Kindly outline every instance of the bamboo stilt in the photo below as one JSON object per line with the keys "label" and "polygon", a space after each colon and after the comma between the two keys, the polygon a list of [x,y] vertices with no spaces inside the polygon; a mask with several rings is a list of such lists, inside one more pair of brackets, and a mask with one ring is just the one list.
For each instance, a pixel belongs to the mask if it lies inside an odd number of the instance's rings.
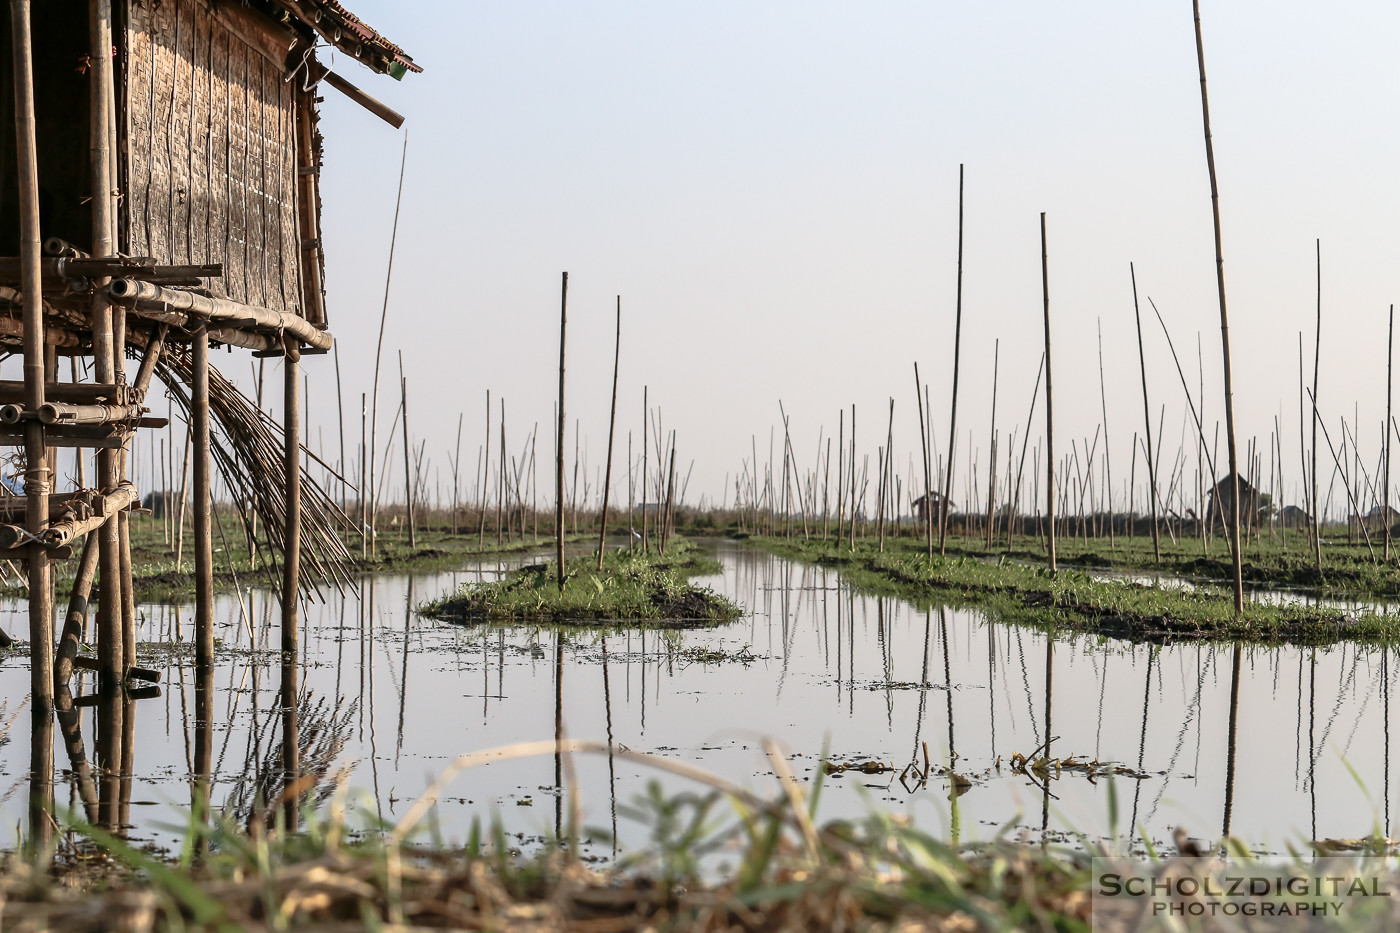
{"label": "bamboo stilt", "polygon": [[196,666],[202,668],[213,664],[214,640],[213,589],[212,488],[211,422],[209,390],[209,338],[206,330],[202,328],[192,338],[192,417],[194,476],[194,498],[193,502],[196,588],[195,623]]}
{"label": "bamboo stilt", "polygon": [[564,271],[562,275],[561,296],[559,378],[556,447],[556,480],[555,535],[558,589],[562,592],[565,586],[564,547],[564,444],[566,424],[565,417],[565,371],[568,273]]}
{"label": "bamboo stilt", "polygon": [[958,244],[954,353],[952,393],[950,408],[950,428],[947,460],[948,468],[944,478],[943,505],[940,510],[939,537],[940,553],[946,553],[946,537],[950,498],[952,490],[959,374],[962,304],[964,167],[960,163],[959,172]]}
{"label": "bamboo stilt", "polygon": [[[301,482],[299,438],[301,431],[300,347],[295,338],[287,337],[284,364],[284,447],[285,495],[281,650],[288,656],[295,654],[298,646],[298,608],[297,601],[300,584],[301,540]],[[296,697],[285,698],[289,705],[295,709]]]}
{"label": "bamboo stilt", "polygon": [[1053,573],[1056,569],[1055,492],[1055,479],[1053,433],[1053,400],[1052,387],[1050,305],[1048,286],[1048,255],[1046,241],[1046,216],[1043,211],[1040,216],[1042,255],[1042,282],[1044,313],[1044,354],[1046,397],[1046,450],[1047,480],[1046,499],[1048,534],[1046,547],[1047,551],[1048,568]]}
{"label": "bamboo stilt", "polygon": [[615,338],[615,357],[611,399],[609,432],[600,524],[598,559],[597,570],[602,571],[604,549],[607,531],[607,517],[611,484],[611,476],[615,430],[618,377],[620,358],[620,294],[617,299]]}
{"label": "bamboo stilt", "polygon": [[400,350],[399,359],[401,394],[401,403],[403,411],[403,436],[405,471],[406,516],[410,549],[416,550],[415,512],[414,507],[413,472],[410,465],[411,452],[407,410],[406,389],[406,377],[403,370],[402,354]]}
{"label": "bamboo stilt", "polygon": [[[26,410],[37,411],[45,402],[44,347],[41,284],[42,238],[40,228],[40,202],[29,0],[11,0],[11,36],[14,78],[24,335],[22,339]],[[28,572],[32,710],[50,724],[53,704],[53,641],[49,559],[46,549],[36,543],[29,548]],[[48,458],[44,425],[35,418],[25,422],[25,463],[26,527],[31,535],[40,535],[48,523],[48,498],[53,478],[46,464]]]}
{"label": "bamboo stilt", "polygon": [[1193,0],[1198,67],[1200,81],[1203,127],[1212,204],[1219,312],[1221,328],[1227,443],[1230,480],[1233,485],[1230,531],[1233,571],[1233,590],[1236,615],[1242,614],[1244,605],[1242,556],[1240,537],[1240,484],[1235,427],[1231,355],[1218,188],[1210,124],[1207,85],[1199,5],[1199,0]]}

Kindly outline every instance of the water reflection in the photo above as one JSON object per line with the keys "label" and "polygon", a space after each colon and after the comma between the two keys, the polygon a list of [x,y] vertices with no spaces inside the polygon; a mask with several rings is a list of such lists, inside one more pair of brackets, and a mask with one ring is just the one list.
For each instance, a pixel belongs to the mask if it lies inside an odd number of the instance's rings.
{"label": "water reflection", "polygon": [[[466,580],[493,578],[513,562],[492,562],[460,573],[365,579],[362,596],[303,606],[299,653],[281,652],[276,601],[261,590],[225,595],[218,604],[221,644],[214,669],[195,668],[184,607],[141,606],[140,640],[178,646],[142,653],[142,663],[162,672],[162,687],[103,695],[81,670],[48,717],[32,718],[27,761],[18,735],[0,736],[0,775],[26,781],[29,793],[0,795],[0,820],[25,826],[26,844],[42,845],[54,832],[53,805],[144,842],[170,843],[189,812],[219,811],[242,824],[295,825],[302,808],[323,804],[343,777],[375,819],[391,824],[431,776],[459,753],[551,736],[603,740],[610,754],[508,761],[467,772],[438,805],[437,822],[446,839],[465,839],[474,817],[498,818],[516,845],[581,829],[581,844],[606,856],[648,837],[618,813],[654,779],[673,791],[687,786],[611,753],[625,748],[685,760],[763,792],[773,789],[760,739],[774,736],[791,749],[790,767],[799,778],[815,779],[823,747],[834,761],[862,765],[830,778],[821,817],[849,817],[876,807],[910,815],[931,831],[963,840],[987,837],[1006,826],[1055,839],[1065,832],[1110,833],[1108,783],[1116,783],[1127,821],[1161,845],[1179,825],[1203,836],[1231,832],[1258,849],[1280,851],[1302,839],[1353,838],[1391,829],[1389,739],[1392,669],[1388,648],[1359,645],[1314,648],[1188,644],[1147,645],[1001,625],[979,613],[853,592],[831,569],[798,564],[720,544],[721,573],[705,582],[753,610],[730,627],[690,631],[546,629],[528,626],[460,627],[424,620],[411,609]],[[29,680],[19,655],[0,665],[0,696],[24,697]],[[2,716],[14,726],[24,722],[13,699]],[[1012,767],[1017,754],[1044,767]]]}

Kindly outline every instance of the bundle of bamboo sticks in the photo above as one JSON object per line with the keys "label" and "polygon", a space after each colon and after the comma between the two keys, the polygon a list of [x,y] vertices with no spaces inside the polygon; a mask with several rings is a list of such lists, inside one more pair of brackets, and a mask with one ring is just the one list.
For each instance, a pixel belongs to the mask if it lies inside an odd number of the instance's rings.
{"label": "bundle of bamboo sticks", "polygon": [[[272,420],[214,368],[210,367],[210,407],[216,429],[212,438],[212,454],[237,507],[246,531],[254,538],[253,514],[258,514],[277,569],[286,557],[283,533],[286,509],[282,427]],[[335,499],[320,486],[305,465],[301,469],[301,580],[321,597],[322,586],[333,587],[343,594],[356,588],[348,567],[351,556],[338,530],[349,523]],[[170,345],[157,368],[177,404],[189,417],[192,410],[190,391],[194,369],[188,349]],[[303,454],[314,457],[303,445]]]}

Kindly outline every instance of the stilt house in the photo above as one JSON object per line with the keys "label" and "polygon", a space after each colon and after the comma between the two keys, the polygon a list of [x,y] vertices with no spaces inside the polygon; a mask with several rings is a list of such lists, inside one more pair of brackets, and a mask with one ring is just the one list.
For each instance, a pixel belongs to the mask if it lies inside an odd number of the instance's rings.
{"label": "stilt house", "polygon": [[[0,342],[24,347],[24,380],[0,382],[0,445],[24,447],[24,509],[0,502],[0,546],[28,561],[35,709],[46,705],[71,668],[83,632],[65,629],[55,657],[48,562],[68,556],[67,543],[87,536],[70,610],[100,576],[97,667],[107,685],[121,682],[132,659],[134,619],[126,513],[140,498],[126,474],[134,430],[160,424],[142,404],[153,375],[178,386],[190,415],[193,438],[197,661],[212,659],[212,549],[210,541],[210,345],[232,345],[286,358],[282,455],[245,463],[218,446],[224,471],[252,470],[276,490],[274,508],[261,512],[283,561],[283,647],[294,651],[303,513],[299,459],[300,356],[332,347],[324,296],[319,181],[322,145],[316,109],[322,87],[331,86],[397,127],[403,118],[325,67],[317,55],[327,49],[395,78],[421,70],[407,54],[331,0],[6,0],[0,38]],[[96,448],[95,486],[57,495],[53,447]],[[69,381],[58,354],[92,358],[90,381]],[[225,385],[215,372],[215,414]],[[140,360],[128,379],[125,359]]]}

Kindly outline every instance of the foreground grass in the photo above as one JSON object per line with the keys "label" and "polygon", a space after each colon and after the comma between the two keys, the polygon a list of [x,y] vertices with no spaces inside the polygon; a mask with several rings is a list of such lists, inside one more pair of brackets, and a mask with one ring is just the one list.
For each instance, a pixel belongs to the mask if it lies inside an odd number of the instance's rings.
{"label": "foreground grass", "polygon": [[[816,826],[820,777],[810,800],[790,782],[770,800],[689,768],[700,789],[667,797],[654,782],[623,814],[643,823],[651,842],[599,870],[576,858],[578,834],[607,835],[571,822],[562,839],[549,840],[534,856],[514,852],[499,824],[484,832],[475,824],[464,846],[428,840],[416,828],[429,814],[428,799],[415,803],[398,825],[351,832],[340,793],[325,812],[303,812],[301,832],[287,832],[280,820],[255,819],[248,828],[217,818],[211,826],[192,819],[178,854],[159,858],[91,826],[71,823],[58,842],[35,854],[10,856],[0,875],[6,929],[163,931],[424,929],[441,928],[516,931],[702,933],[737,931],[1087,930],[1089,854],[1002,840],[966,848],[947,843],[886,814]],[[465,756],[482,762],[520,756],[518,746]],[[571,741],[570,752],[606,752],[608,746]],[[532,743],[536,754],[555,750],[550,743]],[[680,763],[662,762],[666,770],[687,769]],[[645,764],[649,756],[618,752]]]}
{"label": "foreground grass", "polygon": [[1143,639],[1243,639],[1317,644],[1341,640],[1385,640],[1400,636],[1400,617],[1369,613],[1351,616],[1335,609],[1294,605],[1282,606],[1248,603],[1244,614],[1236,618],[1229,590],[1205,586],[1192,591],[1093,578],[1083,571],[1065,568],[1052,575],[1043,568],[1004,557],[992,561],[968,554],[928,557],[921,541],[887,541],[883,553],[870,541],[858,540],[854,552],[846,545],[792,538],[750,538],[750,542],[785,557],[837,567],[855,586],[912,599],[987,609],[1006,621],[1048,627],[1065,627]]}
{"label": "foreground grass", "polygon": [[719,564],[700,555],[693,545],[679,538],[670,541],[666,555],[620,550],[606,553],[601,573],[597,569],[596,554],[565,561],[565,584],[561,591],[557,584],[556,563],[540,564],[514,571],[504,580],[465,584],[457,591],[419,609],[426,616],[457,622],[491,620],[567,624],[627,621],[703,624],[724,622],[740,616],[742,610],[710,590],[692,585],[688,577],[718,572]]}

